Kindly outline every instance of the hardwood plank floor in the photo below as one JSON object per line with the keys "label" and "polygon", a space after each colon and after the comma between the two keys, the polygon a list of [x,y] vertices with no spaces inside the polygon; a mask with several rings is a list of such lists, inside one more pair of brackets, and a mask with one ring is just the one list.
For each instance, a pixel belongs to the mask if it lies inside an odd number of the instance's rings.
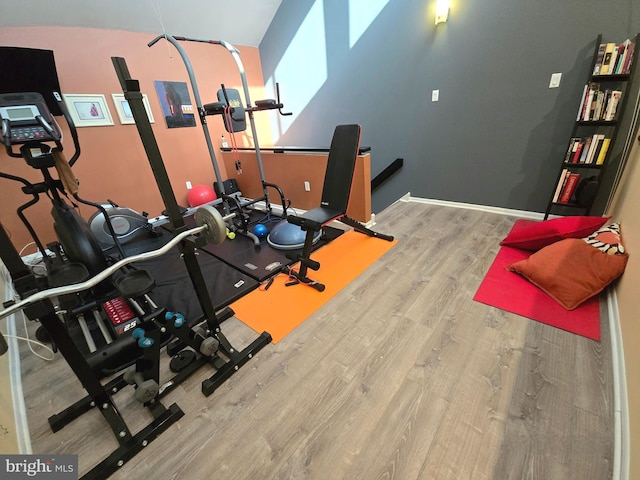
{"label": "hardwood plank floor", "polygon": [[[604,311],[601,344],[471,300],[515,218],[486,212],[400,201],[378,214],[376,230],[395,234],[398,244],[281,342],[268,346],[208,398],[200,394],[200,382],[211,375],[205,368],[166,396],[164,404],[178,403],[186,415],[119,470],[112,478],[211,479],[432,479],[554,479],[599,480],[611,478],[613,451],[612,363]],[[79,453],[82,474],[118,446],[100,414],[92,410],[54,435],[46,420],[83,395],[80,385],[61,358],[47,364],[25,352],[22,367],[33,449],[37,453]],[[116,395],[117,405],[134,431],[149,420],[127,390]],[[225,321],[222,329],[236,347],[245,347],[256,335],[237,319]]]}

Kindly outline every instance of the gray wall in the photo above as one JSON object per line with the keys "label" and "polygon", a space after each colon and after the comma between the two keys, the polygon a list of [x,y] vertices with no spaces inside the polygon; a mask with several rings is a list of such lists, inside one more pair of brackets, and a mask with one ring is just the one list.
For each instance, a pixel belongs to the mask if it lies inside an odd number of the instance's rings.
{"label": "gray wall", "polygon": [[[324,6],[324,38],[317,36],[317,41],[325,42],[327,55],[327,79],[281,137],[274,140],[281,145],[328,145],[335,124],[357,122],[363,126],[362,144],[372,146],[372,173],[373,177],[397,157],[405,158],[405,167],[373,193],[373,210],[378,212],[407,192],[419,197],[542,212],[553,189],[589,70],[597,35],[602,33],[606,41],[622,42],[640,31],[640,2],[636,0],[454,0],[448,23],[435,27],[432,16],[434,0],[390,0],[352,49],[348,40],[348,0],[284,0],[259,47],[265,80],[272,75],[310,8],[318,1]],[[550,77],[555,71],[563,74],[560,88],[548,89]],[[431,90],[440,89],[440,101],[431,103]],[[286,105],[288,91],[281,91]]]}

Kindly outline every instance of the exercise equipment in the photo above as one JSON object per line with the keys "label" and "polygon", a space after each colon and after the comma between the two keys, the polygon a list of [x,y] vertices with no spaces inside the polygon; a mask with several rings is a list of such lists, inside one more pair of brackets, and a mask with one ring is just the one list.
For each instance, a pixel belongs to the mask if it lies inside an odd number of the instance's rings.
{"label": "exercise equipment", "polygon": [[[117,241],[122,245],[127,243],[135,239],[142,234],[157,235],[157,234],[146,213],[139,213],[129,208],[121,207],[109,199],[108,203],[101,205],[107,215],[102,211],[98,211],[89,218],[89,225],[92,233],[101,245],[110,246],[115,246]],[[107,224],[107,217],[109,221]]]}
{"label": "exercise equipment", "polygon": [[188,192],[187,197],[188,203],[190,207],[196,207],[216,200],[217,196],[212,187],[205,185],[194,185]]}
{"label": "exercise equipment", "polygon": [[[270,246],[279,250],[296,250],[304,247],[306,234],[299,226],[289,222],[285,219],[278,223],[272,228],[267,237],[267,241]],[[322,233],[319,229],[314,235],[311,245],[315,245],[320,240]]]}
{"label": "exercise equipment", "polygon": [[[218,211],[208,205],[198,209],[195,216],[198,226],[184,231],[174,237],[161,248],[151,252],[146,252],[124,258],[106,268],[89,279],[68,285],[55,287],[35,293],[8,306],[0,312],[0,319],[4,318],[42,300],[50,298],[84,291],[97,285],[119,271],[124,266],[138,261],[156,257],[166,253],[181,242],[194,235],[201,234],[211,243],[221,243],[226,237],[226,230],[224,219]],[[141,296],[145,293],[139,293],[131,296]]]}
{"label": "exercise equipment", "polygon": [[[218,195],[223,201],[223,206],[225,214],[235,210],[239,212],[260,202],[264,202],[267,212],[271,213],[272,209],[268,188],[275,189],[279,195],[284,216],[288,207],[284,194],[278,185],[266,181],[254,117],[254,112],[265,110],[276,110],[282,115],[288,115],[292,114],[282,111],[283,106],[280,100],[279,89],[276,85],[278,99],[258,100],[254,106],[251,101],[245,70],[238,51],[234,46],[223,40],[203,40],[164,34],[158,36],[148,43],[149,48],[164,39],[173,45],[179,53],[183,61],[188,74],[201,124],[218,185],[216,189]],[[208,128],[207,119],[208,115],[222,115],[226,130],[231,133],[232,141],[234,132],[244,131],[246,127],[246,121],[248,117],[263,193],[263,197],[252,200],[244,199],[242,203],[238,201],[237,197],[231,198],[227,195],[227,182],[223,181]],[[218,102],[203,105],[192,65],[180,42],[194,42],[220,46],[226,49],[232,56],[239,71],[243,88],[245,103],[243,103],[237,90],[227,89],[222,85],[218,95]],[[257,247],[261,242],[250,230],[244,215],[238,215],[234,224],[234,229],[239,233],[249,236]],[[236,170],[241,173],[241,163],[236,159]]]}
{"label": "exercise equipment", "polygon": [[[189,235],[180,244],[185,266],[187,270],[198,299],[208,331],[220,341],[219,350],[227,360],[213,362],[218,371],[202,383],[202,392],[208,396],[260,350],[270,343],[271,337],[267,332],[263,332],[249,345],[241,351],[234,348],[222,333],[219,321],[206,285],[202,272],[199,267],[195,250],[204,243]],[[126,99],[129,103],[145,151],[150,163],[170,220],[171,229],[177,236],[189,230],[181,213],[171,186],[144,104],[138,81],[131,77],[124,58],[112,56],[112,61]],[[226,239],[226,225],[214,208],[208,209],[197,209],[196,222],[200,223],[199,228],[206,228],[214,242]],[[227,307],[222,315],[233,315],[232,311]],[[226,215],[236,215],[225,211]],[[209,360],[199,361],[203,364]]]}
{"label": "exercise equipment", "polygon": [[301,215],[288,215],[285,221],[301,228],[305,232],[305,238],[301,255],[291,252],[286,256],[292,260],[300,262],[299,270],[289,269],[289,273],[294,279],[286,284],[289,286],[301,283],[312,287],[321,293],[326,286],[306,276],[308,269],[315,270],[320,269],[320,264],[310,258],[315,236],[329,223],[338,220],[364,234],[389,241],[393,240],[392,236],[381,234],[369,229],[360,223],[346,216],[350,193],[359,147],[361,129],[360,125],[338,125],[334,131],[330,148],[321,199],[320,206],[309,210]]}
{"label": "exercise equipment", "polygon": [[260,223],[259,223],[254,226],[254,233],[257,237],[262,239],[266,237],[268,232],[267,228],[264,224]]}
{"label": "exercise equipment", "polygon": [[[121,260],[105,256],[90,227],[65,200],[71,194],[73,199],[101,209],[108,229],[112,227],[104,206],[80,199],[71,167],[81,153],[75,128],[59,94],[57,99],[68,123],[76,150],[69,163],[62,153],[61,136],[40,95],[31,93],[0,95],[0,113],[2,124],[2,140],[10,156],[23,158],[31,166],[41,171],[45,181],[35,184],[10,174],[0,173],[2,177],[22,183],[24,192],[34,198],[18,209],[18,214],[34,237],[47,268],[48,279],[38,278],[23,262],[0,222],[0,257],[8,269],[19,300],[5,303],[0,319],[22,309],[29,319],[39,321],[50,339],[63,356],[88,394],[48,420],[54,433],[93,408],[100,410],[118,442],[118,447],[83,478],[106,478],[185,414],[175,403],[166,408],[160,399],[206,363],[216,372],[202,383],[202,394],[209,396],[272,339],[265,331],[242,350],[235,349],[221,331],[220,321],[233,315],[230,309],[215,311],[196,257],[196,249],[208,242],[222,242],[226,237],[226,222],[235,214],[224,217],[214,208],[207,205],[196,210],[196,227],[186,228],[161,158],[151,152],[156,145],[137,83],[131,80],[123,62],[116,69],[140,130],[146,132],[143,141],[167,211],[173,237],[158,250],[125,256],[115,233],[111,232]],[[149,273],[130,264],[161,255],[175,247],[179,248],[203,314],[198,318],[179,321],[177,315],[171,317],[148,296],[155,283]],[[38,201],[40,194],[47,194],[52,200],[54,225],[60,243],[47,245],[55,251],[53,255],[41,244],[25,217],[24,210]],[[134,396],[152,416],[151,421],[134,435],[115,405],[113,397],[129,384],[135,387]],[[166,382],[160,382],[160,351],[165,345],[171,356],[186,347],[196,353],[196,358],[177,375]],[[108,326],[99,312],[103,305],[121,298],[134,311],[137,321]],[[99,344],[87,329],[89,321],[95,321],[104,340]],[[81,333],[83,346],[73,338],[74,321]],[[108,373],[115,377],[103,385],[101,379]],[[54,179],[49,170],[57,169],[59,179]],[[13,145],[22,145],[18,154],[13,149]],[[122,370],[130,365],[126,378]],[[0,351],[4,350],[4,342],[0,341]],[[143,115],[147,123],[141,127]]]}

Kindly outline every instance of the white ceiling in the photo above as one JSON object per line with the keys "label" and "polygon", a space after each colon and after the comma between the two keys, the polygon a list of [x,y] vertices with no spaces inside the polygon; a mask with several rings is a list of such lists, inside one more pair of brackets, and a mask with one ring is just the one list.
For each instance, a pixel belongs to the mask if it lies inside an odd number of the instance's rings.
{"label": "white ceiling", "polygon": [[64,26],[100,28],[182,36],[203,39],[225,40],[231,44],[258,47],[282,0],[113,0],[0,0],[0,27],[25,26]]}

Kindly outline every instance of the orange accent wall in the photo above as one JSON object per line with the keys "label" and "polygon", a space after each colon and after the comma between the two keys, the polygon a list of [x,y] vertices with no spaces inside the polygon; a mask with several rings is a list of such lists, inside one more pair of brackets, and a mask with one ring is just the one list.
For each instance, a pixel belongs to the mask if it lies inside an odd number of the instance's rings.
{"label": "orange accent wall", "polygon": [[[284,192],[286,197],[291,200],[293,207],[305,210],[320,206],[321,195],[328,158],[327,153],[277,153],[262,151],[261,154],[266,182],[277,184]],[[370,154],[358,155],[354,174],[347,216],[362,222],[371,221],[371,175]],[[235,153],[221,152],[229,177],[236,179],[240,190],[244,196],[251,198],[263,197],[263,193],[255,153],[239,151],[237,154],[242,166],[242,174],[237,174],[235,168]],[[272,204],[280,203],[279,196],[273,188],[268,188],[268,194]],[[305,191],[304,181],[310,182],[310,191]]]}
{"label": "orange accent wall", "polygon": [[[116,56],[125,58],[132,78],[140,80],[141,91],[147,94],[155,121],[153,129],[178,202],[186,205],[186,181],[211,185],[215,178],[203,131],[198,118],[195,127],[167,129],[153,83],[157,80],[187,82],[195,105],[184,63],[176,49],[164,39],[150,49],[147,44],[156,35],[119,31],[64,27],[17,27],[0,29],[0,45],[48,49],[54,51],[62,92],[68,94],[104,94],[115,124],[111,126],[77,128],[83,153],[73,169],[80,182],[80,196],[92,201],[101,202],[110,199],[117,203],[154,216],[159,214],[164,207],[135,125],[121,125],[111,97],[112,93],[123,93],[110,58]],[[192,63],[203,104],[215,101],[220,84],[242,90],[240,76],[232,56],[223,47],[201,43],[184,43],[184,47]],[[0,178],[0,220],[11,236],[13,243],[19,250],[32,240],[16,214],[16,208],[30,198],[23,194],[19,183]],[[274,97],[272,92],[265,94],[258,48],[238,46],[253,100]],[[25,212],[44,244],[54,240],[50,204],[45,197]],[[2,148],[0,155],[0,171],[27,178],[31,182],[42,181],[41,175],[20,159],[8,157]],[[255,117],[260,143],[272,143],[268,113],[257,113]],[[224,130],[221,117],[208,117],[211,137],[217,150]],[[236,135],[240,145],[251,146],[250,135]],[[74,149],[66,129],[65,153]],[[94,212],[90,207],[82,206],[81,214],[87,218]],[[226,178],[224,162],[218,158],[222,176]],[[63,118],[59,123],[65,128]]]}

